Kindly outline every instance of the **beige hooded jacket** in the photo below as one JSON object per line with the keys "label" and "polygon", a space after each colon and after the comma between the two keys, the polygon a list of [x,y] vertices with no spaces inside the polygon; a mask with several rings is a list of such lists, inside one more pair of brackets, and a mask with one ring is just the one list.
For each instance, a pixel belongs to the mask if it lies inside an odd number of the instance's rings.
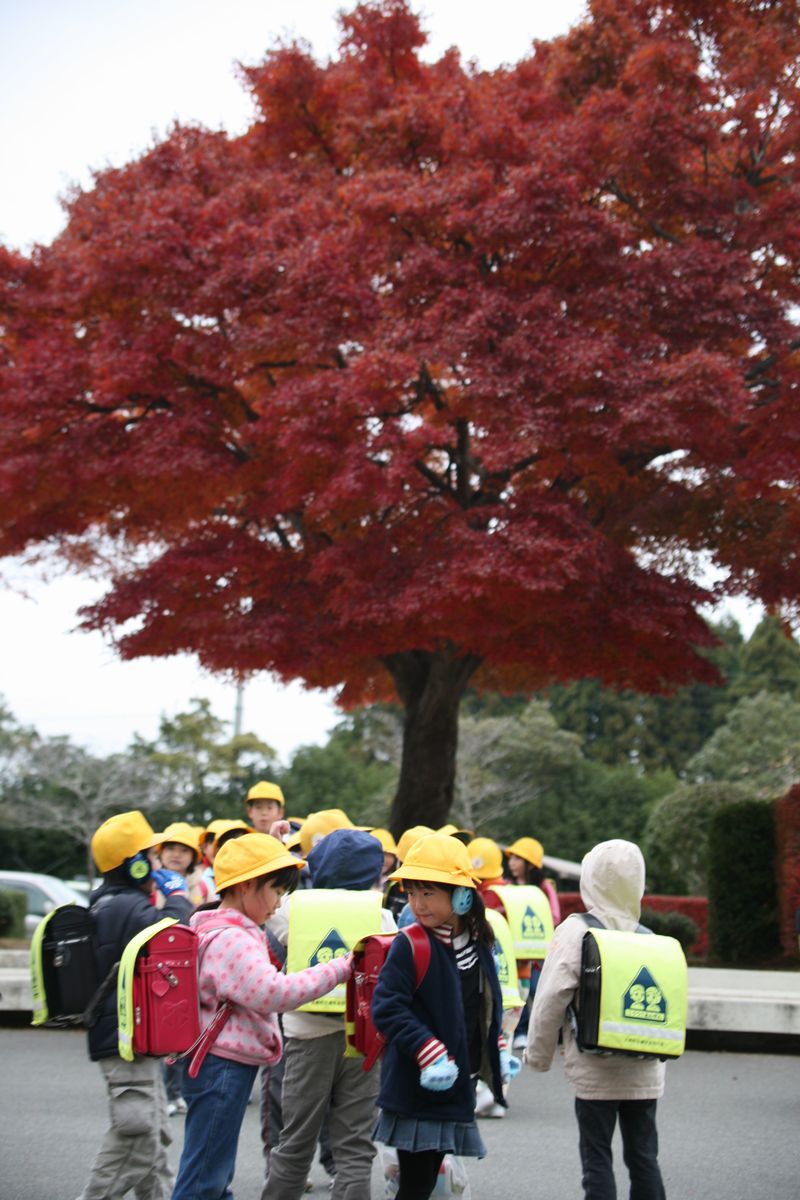
{"label": "beige hooded jacket", "polygon": [[[656,1059],[600,1055],[579,1052],[566,1018],[566,1011],[579,985],[582,943],[587,926],[577,913],[558,926],[542,970],[534,1000],[528,1036],[527,1062],[535,1071],[549,1071],[558,1043],[559,1029],[563,1029],[565,1069],[577,1097],[583,1099],[614,1100],[659,1098],[664,1092],[665,1064]],[[581,868],[580,891],[587,911],[599,919],[607,929],[633,930],[638,925],[645,880],[645,863],[639,847],[632,842],[616,839],[598,844],[584,857]]]}

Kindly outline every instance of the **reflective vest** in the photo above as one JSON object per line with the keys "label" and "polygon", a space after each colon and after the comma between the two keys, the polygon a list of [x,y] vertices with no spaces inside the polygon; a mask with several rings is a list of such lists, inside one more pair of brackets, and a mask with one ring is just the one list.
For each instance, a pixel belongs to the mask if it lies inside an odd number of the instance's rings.
{"label": "reflective vest", "polygon": [[688,1001],[688,975],[685,957],[679,942],[675,938],[642,932],[590,928],[584,936],[576,1036],[580,1049],[660,1057],[677,1057],[684,1051]]}
{"label": "reflective vest", "polygon": [[[313,888],[295,892],[290,902],[286,971],[290,973],[345,955],[364,937],[381,932],[382,895],[375,890],[350,891]],[[342,983],[325,995],[302,1006],[298,1011],[345,1013],[346,985]]]}
{"label": "reflective vest", "polygon": [[507,922],[500,912],[487,906],[485,910],[487,919],[494,933],[495,941],[493,950],[502,997],[504,1009],[520,1009],[524,1003],[519,983],[512,935]]}
{"label": "reflective vest", "polygon": [[519,960],[541,960],[546,957],[554,931],[552,914],[547,896],[541,889],[533,885],[518,886],[512,885],[492,885],[492,889],[501,899],[512,935],[515,956]]}

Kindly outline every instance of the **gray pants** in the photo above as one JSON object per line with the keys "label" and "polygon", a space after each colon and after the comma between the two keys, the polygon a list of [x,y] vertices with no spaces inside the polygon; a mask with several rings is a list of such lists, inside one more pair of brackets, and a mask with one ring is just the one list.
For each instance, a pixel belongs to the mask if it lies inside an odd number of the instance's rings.
{"label": "gray pants", "polygon": [[371,1168],[376,1149],[371,1138],[379,1080],[378,1068],[365,1073],[362,1069],[363,1058],[344,1058],[344,1030],[311,1039],[287,1038],[285,1044],[285,1069],[283,1087],[283,1125],[278,1146],[272,1151],[267,1181],[260,1200],[300,1200],[313,1159],[320,1130],[327,1111],[331,1147],[336,1171],[331,1200],[369,1200],[371,1193]]}
{"label": "gray pants", "polygon": [[104,1077],[109,1100],[110,1126],[96,1155],[89,1178],[79,1200],[119,1200],[132,1190],[138,1200],[169,1200],[174,1179],[168,1164],[166,1148],[171,1142],[161,1061],[154,1058],[137,1058],[130,1062],[114,1057],[100,1060],[98,1064]]}

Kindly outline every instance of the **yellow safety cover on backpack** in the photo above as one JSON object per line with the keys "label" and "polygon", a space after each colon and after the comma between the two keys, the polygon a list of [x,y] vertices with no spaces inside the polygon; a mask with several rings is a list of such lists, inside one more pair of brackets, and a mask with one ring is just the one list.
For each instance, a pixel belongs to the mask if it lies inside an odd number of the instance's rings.
{"label": "yellow safety cover on backpack", "polygon": [[524,1005],[524,1000],[520,989],[512,935],[508,923],[500,912],[487,906],[485,910],[486,917],[494,933],[495,941],[493,949],[504,1009],[521,1009]]}
{"label": "yellow safety cover on backpack", "polygon": [[139,952],[154,935],[180,922],[173,918],[164,918],[158,922],[145,928],[133,937],[127,944],[121,956],[117,984],[117,1001],[118,1047],[120,1057],[127,1061],[134,1061],[133,1047],[134,1027],[136,1017],[133,1000],[133,980],[136,962]]}
{"label": "yellow safety cover on backpack", "polygon": [[679,1056],[684,1051],[688,1004],[688,973],[685,957],[679,942],[671,937],[592,928],[587,934],[596,940],[600,962],[600,998],[597,1043],[599,1049],[673,1057]]}
{"label": "yellow safety cover on backpack", "polygon": [[32,936],[30,951],[30,962],[32,997],[32,1026],[36,1026],[46,1023],[49,1018],[42,963],[43,941],[46,928],[56,909],[39,922]]}
{"label": "yellow safety cover on backpack", "polygon": [[[290,900],[286,971],[291,973],[346,955],[363,937],[381,932],[382,894],[372,890],[349,892],[337,889],[308,889],[293,893]],[[337,1013],[345,1013],[346,985],[341,983],[330,992],[300,1007],[297,1011]]]}
{"label": "yellow safety cover on backpack", "polygon": [[541,889],[533,885],[518,886],[512,885],[493,885],[491,889],[501,898],[512,935],[516,960],[543,960],[548,952],[554,931],[552,913],[547,896]]}

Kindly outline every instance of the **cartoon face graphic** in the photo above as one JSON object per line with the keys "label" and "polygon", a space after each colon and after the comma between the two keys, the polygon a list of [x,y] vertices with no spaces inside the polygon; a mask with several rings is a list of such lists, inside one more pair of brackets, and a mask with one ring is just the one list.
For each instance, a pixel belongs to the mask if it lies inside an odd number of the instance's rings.
{"label": "cartoon face graphic", "polygon": [[634,1006],[643,1006],[645,998],[645,988],[640,984],[633,984],[631,987],[629,992],[631,1001]]}

